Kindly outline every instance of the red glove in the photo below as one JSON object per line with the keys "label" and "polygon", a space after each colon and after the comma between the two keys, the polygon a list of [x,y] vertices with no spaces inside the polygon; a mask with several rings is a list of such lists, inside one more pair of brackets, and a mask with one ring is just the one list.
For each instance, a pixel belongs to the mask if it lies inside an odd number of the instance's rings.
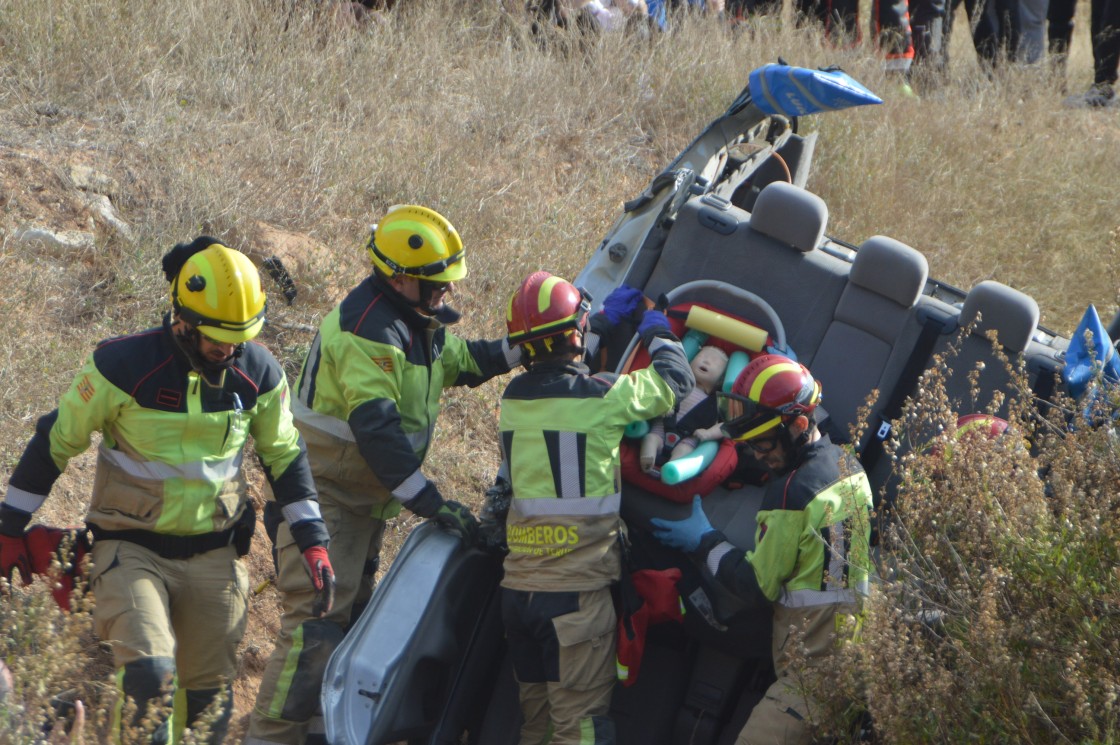
{"label": "red glove", "polygon": [[322,546],[314,546],[303,551],[303,556],[310,570],[312,580],[316,593],[312,608],[312,615],[322,618],[330,611],[333,605],[335,589],[335,578],[326,547]]}
{"label": "red glove", "polygon": [[32,566],[27,544],[24,535],[14,536],[0,534],[0,575],[10,581],[14,581],[14,573],[17,569],[23,586],[31,583]]}
{"label": "red glove", "polygon": [[40,525],[35,525],[30,527],[25,535],[25,539],[33,573],[45,577],[51,577],[51,568],[53,561],[57,558],[60,568],[56,584],[52,590],[52,594],[60,609],[71,611],[71,595],[78,580],[84,576],[83,567],[83,559],[91,548],[88,530],[81,528],[57,528]]}

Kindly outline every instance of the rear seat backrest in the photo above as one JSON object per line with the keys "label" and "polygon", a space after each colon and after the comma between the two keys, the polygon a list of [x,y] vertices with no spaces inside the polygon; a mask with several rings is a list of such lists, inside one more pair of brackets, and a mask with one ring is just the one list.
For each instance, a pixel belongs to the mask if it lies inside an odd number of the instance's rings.
{"label": "rear seat backrest", "polygon": [[1025,350],[1037,326],[1040,316],[1038,305],[1030,296],[998,282],[989,280],[981,282],[972,288],[967,295],[963,304],[960,322],[964,326],[974,324],[973,333],[984,337],[989,330],[996,331],[1001,345],[1010,353],[1019,354]]}
{"label": "rear seat backrest", "polygon": [[[906,321],[913,316],[928,276],[928,264],[924,256],[916,250],[896,240],[881,235],[866,240],[856,253],[847,284],[832,316],[831,322],[809,367],[822,386],[824,403],[835,427],[847,433],[856,420],[858,411],[872,391],[878,388],[882,391],[875,408],[881,408],[916,340],[919,327]],[[892,358],[902,361],[891,365]]]}
{"label": "rear seat backrest", "polygon": [[[819,197],[803,189],[776,181],[762,189],[751,214],[718,199],[691,199],[680,210],[659,259],[644,288],[647,297],[655,298],[686,282],[702,279],[725,281],[754,293],[769,303],[783,323],[789,344],[800,358],[812,358],[847,280],[850,263],[814,248],[825,232],[827,208]],[[745,318],[762,321],[751,316],[748,309],[742,309]],[[725,308],[729,312],[737,312],[737,308]]]}
{"label": "rear seat backrest", "polygon": [[766,186],[758,196],[751,217],[751,227],[758,232],[771,237],[803,253],[808,253],[817,247],[823,239],[828,215],[827,206],[821,198],[803,189],[784,182],[775,182]]}
{"label": "rear seat backrest", "polygon": [[[1008,394],[1012,393],[1011,376],[1002,362],[995,357],[992,344],[985,334],[994,329],[1009,360],[1014,366],[1028,347],[1039,318],[1038,304],[1029,296],[997,282],[986,281],[978,284],[969,292],[957,317],[956,330],[937,338],[931,354],[941,357],[946,393],[953,411],[958,416],[987,410],[994,391],[1001,390]],[[874,488],[884,488],[882,499],[885,504],[893,503],[898,487],[898,476],[891,473],[890,459],[881,458],[869,476]],[[921,442],[933,433],[910,431],[900,438],[900,455],[908,451],[908,443]],[[981,400],[975,400],[970,379],[975,374],[978,378]],[[923,305],[942,305],[932,298],[922,297]],[[961,336],[962,330],[975,321],[975,326],[968,335]],[[944,309],[933,308],[935,315],[945,316]],[[1007,416],[1006,404],[997,412],[1002,416]],[[927,369],[939,363],[931,357]],[[976,371],[981,362],[984,369]]]}
{"label": "rear seat backrest", "polygon": [[[1014,366],[1019,361],[1027,349],[1040,318],[1039,308],[1035,300],[1026,294],[995,281],[983,281],[972,288],[965,298],[960,317],[962,327],[973,325],[972,332],[961,340],[959,353],[948,360],[946,391],[957,413],[966,414],[985,410],[991,399],[991,392],[999,390],[1012,393],[1011,377],[1004,365],[994,354],[992,344],[987,335],[988,331],[994,331],[1003,350]],[[981,362],[984,368],[978,372],[979,389],[982,393],[981,400],[975,400],[969,376]],[[1006,402],[1000,409],[1000,415],[1007,415]]]}

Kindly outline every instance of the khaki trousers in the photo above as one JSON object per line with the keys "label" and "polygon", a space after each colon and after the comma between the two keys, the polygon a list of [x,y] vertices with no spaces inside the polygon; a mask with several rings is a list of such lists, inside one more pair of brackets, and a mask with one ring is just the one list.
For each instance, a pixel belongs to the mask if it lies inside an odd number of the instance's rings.
{"label": "khaki trousers", "polygon": [[192,696],[207,701],[232,682],[237,673],[237,649],[246,629],[248,600],[248,573],[232,545],[183,559],[167,559],[130,541],[96,540],[92,550],[91,587],[96,600],[93,615],[95,631],[101,639],[110,643],[120,687],[140,704],[160,696],[162,688],[175,684],[180,695],[175,695],[174,730],[190,724]]}
{"label": "khaki trousers", "polygon": [[93,612],[96,634],[111,644],[116,667],[148,657],[174,658],[178,686],[187,689],[213,689],[231,682],[237,673],[237,649],[246,629],[248,598],[248,572],[231,546],[184,559],[165,559],[149,550],[125,541],[100,540],[93,547],[92,587],[97,601]]}
{"label": "khaki trousers", "polygon": [[286,523],[280,525],[276,544],[278,552],[278,588],[282,594],[283,613],[279,638],[262,677],[250,723],[246,745],[302,745],[310,730],[321,731],[319,700],[324,673],[331,654],[341,641],[350,624],[352,611],[368,602],[372,592],[374,578],[368,569],[380,554],[384,521],[344,509],[321,487],[320,508],[330,536],[329,555],[336,579],[336,594],[332,611],[323,619],[312,618],[311,611],[315,592],[308,569]]}
{"label": "khaki trousers", "polygon": [[576,592],[528,592],[502,588],[503,618],[519,687],[523,722],[520,745],[597,745],[615,742],[613,726],[607,718],[616,677],[615,658],[616,615],[610,589]]}
{"label": "khaki trousers", "polygon": [[736,741],[736,745],[809,745],[813,739],[809,720],[811,703],[800,689],[791,670],[789,650],[796,644],[802,644],[812,665],[822,664],[831,654],[836,642],[836,618],[838,614],[855,614],[858,608],[850,604],[834,604],[801,608],[789,608],[779,604],[774,606],[772,652],[777,679],[767,690],[762,701],[757,704]]}

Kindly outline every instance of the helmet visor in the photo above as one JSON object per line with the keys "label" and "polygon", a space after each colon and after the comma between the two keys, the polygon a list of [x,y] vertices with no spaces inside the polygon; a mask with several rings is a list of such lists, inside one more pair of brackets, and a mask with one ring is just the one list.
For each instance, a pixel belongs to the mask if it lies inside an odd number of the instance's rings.
{"label": "helmet visor", "polygon": [[583,330],[583,325],[590,311],[592,299],[590,294],[583,288],[576,288],[580,295],[580,301],[576,312],[564,318],[545,324],[517,332],[511,332],[508,336],[510,344],[520,344],[535,341],[566,332],[573,329]]}
{"label": "helmet visor", "polygon": [[239,344],[255,338],[263,327],[264,320],[263,316],[251,321],[245,326],[238,328],[232,328],[228,325],[218,326],[209,325],[205,323],[201,324],[197,327],[200,333],[213,341],[230,344]]}
{"label": "helmet visor", "polygon": [[735,441],[746,441],[765,434],[779,425],[782,419],[781,412],[762,406],[747,397],[728,392],[717,392],[717,399],[720,416],[722,422],[721,427],[726,436]]}
{"label": "helmet visor", "polygon": [[200,314],[189,308],[178,306],[177,311],[180,317],[208,338],[218,343],[238,344],[248,341],[256,337],[262,329],[265,318],[265,308],[254,316],[241,323],[217,320]]}

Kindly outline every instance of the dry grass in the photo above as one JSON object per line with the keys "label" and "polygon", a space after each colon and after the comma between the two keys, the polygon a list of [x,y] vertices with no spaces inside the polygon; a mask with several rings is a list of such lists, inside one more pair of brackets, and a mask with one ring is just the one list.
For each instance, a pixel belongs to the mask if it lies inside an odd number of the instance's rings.
{"label": "dry grass", "polygon": [[[1095,302],[1107,319],[1116,302],[1120,224],[1114,177],[1120,170],[1120,130],[1116,113],[1062,110],[1060,82],[1035,70],[1006,70],[991,79],[978,74],[962,34],[956,35],[952,80],[917,101],[900,96],[867,49],[829,50],[815,33],[772,18],[735,32],[696,18],[655,39],[559,37],[544,48],[496,0],[415,2],[365,29],[345,28],[310,11],[316,4],[245,0],[199,0],[189,3],[125,3],[112,0],[0,0],[0,271],[7,280],[0,301],[0,475],[11,472],[37,417],[51,408],[96,340],[155,324],[168,305],[157,259],[172,244],[206,231],[246,250],[264,250],[259,225],[306,236],[321,250],[297,254],[299,298],[290,308],[272,296],[272,323],[263,338],[294,376],[318,319],[368,268],[361,246],[369,224],[391,204],[406,201],[432,205],[450,217],[467,242],[471,273],[457,297],[466,336],[500,334],[502,301],[527,272],[540,268],[571,276],[579,269],[619,211],[745,84],[747,71],[780,55],[805,67],[837,63],[883,95],[887,104],[803,121],[822,133],[811,187],[830,204],[833,234],[857,242],[877,232],[898,237],[927,253],[933,275],[963,286],[993,276],[1037,297],[1050,327],[1069,333],[1087,302]],[[496,464],[495,409],[500,383],[450,393],[428,469],[452,493],[476,506]],[[93,474],[87,455],[71,464],[40,517],[59,524],[80,520]],[[111,201],[134,233],[126,239],[91,210],[72,173],[75,165],[90,166],[112,178]],[[69,252],[16,248],[12,237],[24,224],[94,232],[95,249]],[[267,590],[253,605],[258,633],[246,646],[267,654],[276,593]],[[1068,84],[1077,91],[1089,83],[1089,60],[1083,37],[1089,9],[1084,6]],[[254,690],[253,665],[247,665],[237,705],[243,715]],[[401,520],[389,540],[392,553],[412,522]],[[254,585],[266,576],[269,562],[255,554]]]}
{"label": "dry grass", "polygon": [[1024,382],[1012,407],[1011,430],[994,440],[974,432],[958,434],[939,369],[933,369],[923,377],[921,401],[910,403],[901,423],[901,439],[916,446],[896,455],[903,479],[890,521],[886,521],[879,576],[853,637],[827,671],[815,671],[802,680],[820,706],[816,716],[822,727],[846,740],[844,724],[869,714],[877,743],[981,742],[986,743],[1115,743],[1120,726],[1120,676],[1114,660],[1120,651],[1120,510],[1120,472],[1115,431],[1085,427],[1071,401],[1059,399],[1047,418],[1039,417]]}

